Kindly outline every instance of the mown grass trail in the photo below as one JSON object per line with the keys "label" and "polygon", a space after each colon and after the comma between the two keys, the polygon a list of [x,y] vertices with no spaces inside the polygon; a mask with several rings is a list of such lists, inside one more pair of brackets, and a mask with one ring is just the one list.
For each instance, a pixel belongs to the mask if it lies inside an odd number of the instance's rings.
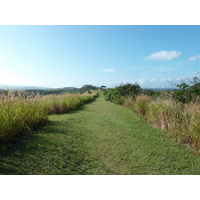
{"label": "mown grass trail", "polygon": [[50,116],[50,124],[34,135],[26,136],[15,142],[5,146],[1,146],[0,159],[0,174],[93,174],[180,174],[200,174],[200,156],[196,155],[189,151],[183,146],[171,140],[160,131],[147,125],[145,121],[136,115],[131,110],[106,101],[101,93],[99,97],[94,102],[84,105],[80,110],[61,115],[54,115]]}

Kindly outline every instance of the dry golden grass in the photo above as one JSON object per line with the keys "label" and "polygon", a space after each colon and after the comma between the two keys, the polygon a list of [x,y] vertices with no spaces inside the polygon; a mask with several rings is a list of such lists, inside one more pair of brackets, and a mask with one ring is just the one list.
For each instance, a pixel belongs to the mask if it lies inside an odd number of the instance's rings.
{"label": "dry golden grass", "polygon": [[167,133],[178,141],[188,145],[194,149],[199,152],[200,150],[200,105],[198,100],[187,104],[178,103],[174,101],[170,98],[160,98],[154,99],[149,96],[145,95],[138,95],[134,102],[130,97],[125,99],[124,106],[129,107],[135,112],[140,115],[144,116],[150,124],[160,129],[167,130]]}
{"label": "dry golden grass", "polygon": [[146,119],[154,126],[168,131],[169,135],[173,136],[176,140],[183,142],[184,144],[188,144],[194,149],[198,151],[199,151],[200,143],[200,105],[196,103],[185,104],[185,105],[179,103],[175,103],[172,99],[164,100],[160,99],[160,100],[153,101],[149,104]]}
{"label": "dry golden grass", "polygon": [[141,115],[145,116],[148,110],[149,103],[151,99],[150,100],[150,96],[146,95],[140,95],[136,97],[135,105],[134,103],[136,113],[140,114]]}
{"label": "dry golden grass", "polygon": [[38,128],[43,126],[47,124],[48,118],[48,114],[54,114],[65,113],[71,110],[75,110],[80,105],[89,101],[93,100],[95,95],[94,93],[89,95],[71,94],[53,95],[41,96],[38,94],[26,94],[23,92],[19,92],[7,91],[0,96],[0,141],[8,140],[16,135],[27,133]]}

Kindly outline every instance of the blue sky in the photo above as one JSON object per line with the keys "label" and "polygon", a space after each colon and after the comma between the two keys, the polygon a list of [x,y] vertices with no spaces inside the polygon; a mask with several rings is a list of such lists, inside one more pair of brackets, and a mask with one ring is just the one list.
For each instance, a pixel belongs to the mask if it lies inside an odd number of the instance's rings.
{"label": "blue sky", "polygon": [[44,26],[6,26],[0,25],[0,85],[8,85],[41,86],[54,88],[69,87],[80,87],[85,84],[90,84],[98,86],[105,85],[109,87],[113,87],[122,83],[133,83],[137,82],[141,87],[151,88],[152,87],[165,87],[169,86],[169,82],[177,82],[181,78],[190,78],[196,75],[200,70],[200,26],[175,26],[177,25],[169,26],[139,26],[135,25],[109,26],[72,26],[68,25]]}

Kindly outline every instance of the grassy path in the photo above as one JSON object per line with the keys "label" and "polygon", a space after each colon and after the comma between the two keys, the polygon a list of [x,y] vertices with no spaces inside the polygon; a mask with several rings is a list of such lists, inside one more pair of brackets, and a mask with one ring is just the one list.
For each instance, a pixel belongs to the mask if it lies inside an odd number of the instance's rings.
{"label": "grassy path", "polygon": [[54,115],[50,116],[50,124],[37,133],[30,136],[25,136],[20,140],[6,146],[1,146],[0,151],[0,174],[200,174],[200,157],[190,152],[185,148],[169,139],[159,131],[149,126],[140,118],[131,111],[127,109],[104,100],[103,95],[100,95],[95,101],[89,104],[85,105],[80,109],[63,115]]}

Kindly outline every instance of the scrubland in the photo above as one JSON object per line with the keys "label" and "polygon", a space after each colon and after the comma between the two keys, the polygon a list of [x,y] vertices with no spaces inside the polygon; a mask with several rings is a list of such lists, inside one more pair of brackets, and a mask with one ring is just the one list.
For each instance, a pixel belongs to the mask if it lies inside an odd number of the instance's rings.
{"label": "scrubland", "polygon": [[138,114],[142,116],[146,119],[148,123],[160,129],[165,130],[166,134],[189,147],[191,149],[199,153],[200,153],[200,81],[198,77],[194,77],[194,78],[190,85],[185,83],[179,84],[178,89],[169,91],[155,91],[145,90],[141,89],[138,84],[127,84],[119,86],[113,89],[110,89],[105,92],[105,98],[115,103],[128,107]]}

